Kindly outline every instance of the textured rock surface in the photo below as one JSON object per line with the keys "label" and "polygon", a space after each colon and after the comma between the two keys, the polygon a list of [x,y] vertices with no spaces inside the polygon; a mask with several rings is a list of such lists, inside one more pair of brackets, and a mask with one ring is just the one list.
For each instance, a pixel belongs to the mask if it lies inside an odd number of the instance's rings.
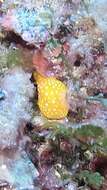
{"label": "textured rock surface", "polygon": [[9,184],[12,189],[21,190],[29,189],[30,190],[36,190],[36,187],[34,187],[34,181],[38,175],[38,173],[36,169],[32,163],[29,159],[25,152],[22,152],[18,151],[13,154],[10,149],[10,151],[11,157],[6,156],[1,153],[0,156],[0,178],[1,182],[4,181],[5,181]]}
{"label": "textured rock surface", "polygon": [[[2,149],[8,147],[17,145],[15,139],[16,139],[18,135],[18,131],[17,130],[20,124],[20,120],[29,120],[31,116],[30,117],[31,106],[32,106],[29,102],[29,97],[30,99],[33,95],[33,86],[30,82],[29,77],[30,79],[30,75],[25,73],[22,69],[18,68],[20,69],[13,69],[12,71],[5,75],[5,76],[1,81],[1,87],[5,92],[6,96],[5,100],[0,101],[0,132],[1,136],[0,147]],[[7,138],[8,135],[8,140]]]}
{"label": "textured rock surface", "polygon": [[[44,41],[47,39],[57,23],[60,17],[61,12],[62,11],[63,7],[64,1],[60,2],[61,1],[39,1],[41,2],[35,1],[29,1],[29,4],[28,2],[18,1],[19,2],[13,1],[9,1],[9,5],[7,0],[3,4],[2,10],[7,12],[6,15],[4,14],[2,19],[1,20],[1,25],[7,30],[14,31],[20,35],[26,41],[32,43]],[[59,7],[61,10],[59,12]]]}
{"label": "textured rock surface", "polygon": [[35,189],[33,185],[33,180],[37,177],[38,173],[36,169],[33,164],[32,164],[24,151],[23,152],[24,146],[24,139],[23,135],[19,134],[19,128],[23,124],[22,120],[29,120],[31,117],[31,111],[32,105],[29,101],[33,96],[34,91],[33,86],[30,81],[30,74],[26,73],[20,68],[15,68],[7,73],[1,80],[1,89],[3,89],[5,93],[5,99],[0,101],[0,180],[7,180],[7,182],[18,190],[21,189]]}
{"label": "textured rock surface", "polygon": [[[98,1],[94,0],[90,0],[89,12],[96,21],[97,23],[100,27],[102,31],[107,31],[107,16],[106,12],[107,8],[107,4],[106,0],[101,0],[103,1],[97,0]],[[95,11],[96,10],[98,11]]]}
{"label": "textured rock surface", "polygon": [[[68,88],[68,92],[67,97],[69,101],[70,108],[68,117],[60,121],[66,125],[74,128],[79,127],[83,124],[87,124],[100,125],[102,128],[107,126],[107,63],[106,53],[107,49],[105,49],[107,40],[106,33],[107,29],[106,0],[38,0],[5,0],[1,6],[0,19],[0,187],[11,186],[6,189],[27,190],[38,190],[38,188],[34,186],[34,180],[39,174],[39,183],[42,190],[66,190],[77,190],[77,185],[71,181],[63,189],[63,181],[54,168],[55,157],[53,156],[53,152],[50,152],[50,146],[48,152],[45,146],[50,143],[49,141],[50,131],[45,129],[42,131],[42,127],[45,122],[47,122],[46,118],[42,117],[39,109],[33,110],[32,105],[35,107],[35,102],[30,102],[34,95],[34,87],[30,80],[31,74],[25,71],[33,72],[35,68],[39,72],[41,68],[42,75],[46,70],[47,76],[55,75],[60,80],[66,84]],[[78,155],[81,154],[81,143],[79,148],[75,141],[71,142],[72,136],[69,143],[62,138],[58,145],[59,149],[58,153],[62,152],[65,151],[61,159],[59,153],[56,157],[57,163],[60,166],[66,163],[69,156],[71,162],[73,157],[72,145],[80,149],[76,151],[76,156],[74,159],[74,164],[70,163],[70,167],[74,165],[77,171],[79,166],[78,159]],[[43,62],[43,58],[38,61],[38,57],[34,57],[34,66],[32,63],[32,57],[35,47],[35,45],[43,51],[47,60]],[[32,144],[26,154],[25,150],[25,144],[32,140]],[[96,101],[95,96],[100,93],[104,95],[103,99]],[[24,133],[23,135],[25,124],[28,120],[25,130],[29,129],[28,134]],[[42,150],[43,152],[41,162],[41,156],[37,153]],[[70,154],[66,157],[67,150],[71,150]],[[51,140],[56,141],[56,137],[53,136]],[[32,162],[29,159],[27,154],[28,152]],[[55,141],[55,153],[57,143]],[[24,66],[24,71],[20,66]],[[88,99],[93,96],[93,100]],[[52,168],[50,168],[50,163],[52,164]],[[38,172],[35,168],[38,167]],[[90,190],[90,187],[85,187]],[[35,98],[37,102],[37,96]],[[29,137],[24,135],[29,135]]]}

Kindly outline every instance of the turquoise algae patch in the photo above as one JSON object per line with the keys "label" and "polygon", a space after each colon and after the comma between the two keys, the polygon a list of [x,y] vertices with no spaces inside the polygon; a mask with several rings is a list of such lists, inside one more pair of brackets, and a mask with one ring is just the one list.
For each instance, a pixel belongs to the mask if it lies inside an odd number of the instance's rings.
{"label": "turquoise algae patch", "polygon": [[53,10],[48,5],[44,5],[39,9],[35,8],[29,9],[27,7],[23,7],[21,6],[14,9],[14,8],[8,11],[10,12],[5,16],[4,17],[3,25],[5,25],[5,23],[8,16],[10,20],[10,22],[9,26],[10,30],[14,30],[15,33],[17,33],[22,36],[23,39],[28,42],[39,42],[43,41],[47,39],[49,35],[49,31],[51,30],[53,21]]}

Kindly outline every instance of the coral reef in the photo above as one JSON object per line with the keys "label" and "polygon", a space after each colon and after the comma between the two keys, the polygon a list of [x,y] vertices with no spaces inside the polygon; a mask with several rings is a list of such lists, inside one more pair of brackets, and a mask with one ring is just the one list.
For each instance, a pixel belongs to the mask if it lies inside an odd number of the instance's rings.
{"label": "coral reef", "polygon": [[107,123],[107,49],[106,44],[107,40],[106,33],[107,29],[106,0],[48,0],[6,0],[0,2],[0,189],[7,190],[79,190],[107,190],[107,169],[106,165],[107,161],[107,129],[106,131]]}

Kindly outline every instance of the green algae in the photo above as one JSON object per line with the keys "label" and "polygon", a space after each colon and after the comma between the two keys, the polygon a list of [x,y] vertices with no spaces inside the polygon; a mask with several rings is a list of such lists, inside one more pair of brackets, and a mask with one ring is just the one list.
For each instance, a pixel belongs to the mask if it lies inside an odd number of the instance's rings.
{"label": "green algae", "polygon": [[22,65],[23,61],[21,53],[22,52],[18,49],[14,49],[16,50],[10,50],[7,55],[7,64],[8,68],[15,67],[13,66],[18,66]]}

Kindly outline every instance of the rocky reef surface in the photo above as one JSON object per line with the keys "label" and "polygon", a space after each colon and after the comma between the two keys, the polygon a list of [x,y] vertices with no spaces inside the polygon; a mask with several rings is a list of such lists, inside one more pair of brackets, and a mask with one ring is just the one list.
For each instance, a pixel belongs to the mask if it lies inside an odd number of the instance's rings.
{"label": "rocky reef surface", "polygon": [[[107,133],[106,129],[107,125],[107,40],[106,34],[107,30],[107,15],[106,11],[107,5],[106,0],[25,0],[1,0],[0,3],[0,189],[3,190],[94,190],[107,190],[107,149]],[[65,118],[61,118],[60,113],[61,108]],[[45,109],[46,116],[44,114],[43,109]],[[62,109],[66,107],[66,111]]]}
{"label": "rocky reef surface", "polygon": [[[20,189],[34,189],[33,182],[33,180],[37,177],[38,173],[33,165],[24,151],[24,147],[26,143],[26,142],[30,140],[23,136],[23,126],[25,121],[29,121],[31,117],[31,110],[32,106],[29,102],[30,98],[32,98],[34,91],[33,85],[31,84],[30,79],[30,74],[23,71],[23,69],[19,68],[14,68],[13,70],[9,71],[5,75],[1,80],[0,85],[2,91],[2,88],[4,93],[4,97],[5,98],[0,101],[0,136],[1,134],[0,141],[0,180],[2,181],[6,181],[12,186],[19,190]],[[21,177],[19,174],[17,174],[21,172],[22,173]]]}

